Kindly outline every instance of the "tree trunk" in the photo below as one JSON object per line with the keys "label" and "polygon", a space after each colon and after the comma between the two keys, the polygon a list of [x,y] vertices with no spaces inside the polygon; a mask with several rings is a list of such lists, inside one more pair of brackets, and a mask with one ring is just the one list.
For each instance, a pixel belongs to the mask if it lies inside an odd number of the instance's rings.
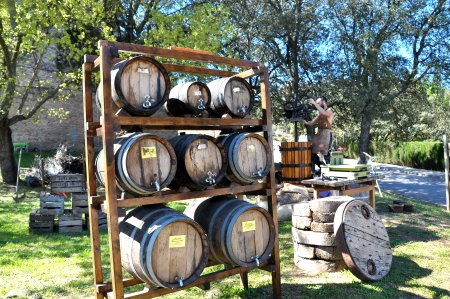
{"label": "tree trunk", "polygon": [[4,182],[10,184],[15,184],[17,176],[17,169],[13,151],[12,132],[10,126],[7,124],[0,124],[0,162],[1,174]]}
{"label": "tree trunk", "polygon": [[367,113],[363,113],[361,120],[360,132],[359,141],[359,159],[358,163],[362,164],[366,164],[367,162],[367,157],[362,153],[364,152],[369,153],[370,137],[370,132],[372,120],[370,116],[369,117]]}

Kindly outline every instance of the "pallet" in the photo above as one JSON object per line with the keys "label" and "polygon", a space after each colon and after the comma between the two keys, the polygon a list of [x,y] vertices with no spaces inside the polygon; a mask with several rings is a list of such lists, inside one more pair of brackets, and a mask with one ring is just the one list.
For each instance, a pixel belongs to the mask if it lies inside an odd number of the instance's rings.
{"label": "pallet", "polygon": [[85,185],[84,180],[82,174],[59,174],[51,177],[50,180],[51,188],[51,192],[55,193],[60,192],[85,192]]}
{"label": "pallet", "polygon": [[66,210],[63,214],[59,216],[58,223],[58,231],[61,233],[83,232],[83,225],[82,216],[80,215],[76,215],[72,214],[70,210]]}
{"label": "pallet", "polygon": [[59,215],[63,213],[64,211],[64,196],[60,195],[56,195],[47,193],[41,193],[40,198],[40,212],[41,214],[54,215]]}
{"label": "pallet", "polygon": [[48,232],[53,232],[54,230],[54,222],[55,216],[50,214],[42,214],[39,210],[35,210],[30,213],[29,218],[29,232],[31,233]]}
{"label": "pallet", "polygon": [[88,214],[89,211],[88,206],[88,202],[87,193],[72,193],[72,212],[75,216],[76,215]]}

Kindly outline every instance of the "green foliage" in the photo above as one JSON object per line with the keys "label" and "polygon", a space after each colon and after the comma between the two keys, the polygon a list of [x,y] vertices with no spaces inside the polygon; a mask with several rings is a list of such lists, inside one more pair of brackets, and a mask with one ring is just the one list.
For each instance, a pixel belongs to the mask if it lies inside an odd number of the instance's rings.
{"label": "green foliage", "polygon": [[[369,154],[376,157],[376,162],[402,165],[417,168],[443,171],[444,167],[444,159],[443,142],[371,142]],[[356,158],[359,157],[359,151],[358,144],[356,141],[352,141],[347,144],[345,155],[352,158]]]}

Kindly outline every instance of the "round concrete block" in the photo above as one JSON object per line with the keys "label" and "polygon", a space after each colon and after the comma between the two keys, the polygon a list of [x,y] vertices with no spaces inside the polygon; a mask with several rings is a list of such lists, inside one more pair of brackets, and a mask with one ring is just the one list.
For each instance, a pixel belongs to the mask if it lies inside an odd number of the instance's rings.
{"label": "round concrete block", "polygon": [[292,229],[293,241],[298,243],[310,245],[329,246],[335,246],[335,239],[334,234],[330,233],[324,233],[308,231],[300,230],[294,227],[292,227]]}
{"label": "round concrete block", "polygon": [[334,222],[335,213],[313,213],[313,221],[323,223],[327,223]]}
{"label": "round concrete block", "polygon": [[294,255],[299,257],[312,259],[313,258],[315,257],[314,250],[315,252],[315,247],[311,245],[307,245],[294,242]]}
{"label": "round concrete block", "polygon": [[301,216],[306,217],[311,217],[311,213],[310,206],[309,202],[301,202],[292,205],[292,211],[293,215]]}
{"label": "round concrete block", "polygon": [[296,256],[294,256],[294,262],[297,267],[302,270],[311,274],[316,274],[326,272],[334,272],[341,271],[344,267],[343,261],[330,261],[315,259],[308,259]]}
{"label": "round concrete block", "polygon": [[338,250],[336,246],[317,246],[315,249],[315,256],[320,259],[332,261],[342,260],[342,256],[340,251]]}
{"label": "round concrete block", "polygon": [[298,215],[292,215],[292,223],[293,227],[303,230],[309,230],[311,226],[312,218],[308,217],[296,216]]}
{"label": "round concrete block", "polygon": [[310,208],[313,213],[334,213],[342,203],[346,202],[353,199],[352,197],[346,196],[331,196],[329,197],[321,198],[313,200],[310,202]]}
{"label": "round concrete block", "polygon": [[322,232],[333,233],[334,231],[334,223],[325,223],[317,222],[313,221],[310,226],[312,232],[313,231],[318,232]]}

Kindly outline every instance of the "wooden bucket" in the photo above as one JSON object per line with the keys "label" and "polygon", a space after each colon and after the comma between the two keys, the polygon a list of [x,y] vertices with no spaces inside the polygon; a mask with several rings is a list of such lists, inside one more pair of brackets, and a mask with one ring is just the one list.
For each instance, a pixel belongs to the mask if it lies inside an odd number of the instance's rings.
{"label": "wooden bucket", "polygon": [[208,83],[208,86],[211,92],[211,105],[209,110],[207,111],[212,115],[219,117],[227,113],[231,116],[237,118],[243,118],[250,113],[254,103],[254,93],[249,83],[244,79],[237,77],[227,77],[225,78],[221,78]]}
{"label": "wooden bucket", "polygon": [[164,106],[166,111],[169,115],[177,116],[181,116],[187,114],[199,115],[206,110],[210,106],[211,98],[211,94],[209,89],[205,83],[199,82],[188,82],[177,85],[171,89],[168,99]]}
{"label": "wooden bucket", "polygon": [[186,208],[185,214],[196,221],[203,227],[207,234],[209,243],[209,256],[212,261],[219,263],[249,267],[259,266],[260,264],[268,259],[274,246],[275,234],[275,227],[271,216],[267,211],[262,208],[243,200],[239,200],[231,196],[221,196],[207,199],[199,204],[194,204]]}
{"label": "wooden bucket", "polygon": [[[174,149],[168,141],[158,136],[145,133],[135,133],[125,135],[121,138],[117,139],[114,146],[115,156],[116,182],[118,189],[136,195],[147,195],[155,192],[169,185],[175,175],[177,166],[177,161]],[[100,183],[104,185],[104,167],[103,150],[101,150],[96,159],[96,176]]]}
{"label": "wooden bucket", "polygon": [[207,238],[204,231],[196,222],[179,212],[161,205],[149,205],[136,208],[129,213],[119,225],[120,235],[121,258],[122,266],[133,276],[145,282],[166,288],[179,288],[194,282],[201,274],[208,261],[208,249]]}
{"label": "wooden bucket", "polygon": [[224,145],[229,159],[226,177],[229,181],[235,182],[243,185],[250,184],[267,176],[270,170],[272,163],[272,151],[267,141],[260,135],[253,133],[232,133],[234,134],[219,136],[218,140]]}
{"label": "wooden bucket", "polygon": [[312,177],[312,164],[311,151],[312,147],[311,142],[282,142],[280,149],[282,161],[282,171],[281,173],[282,177],[282,181],[287,182],[296,183],[300,183],[302,180],[307,179]]}
{"label": "wooden bucket", "polygon": [[214,138],[210,136],[197,134],[188,134],[172,138],[170,142],[174,148],[176,153],[178,164],[176,175],[174,181],[169,188],[176,189],[181,186],[185,186],[192,190],[202,190],[208,187],[214,186],[222,180],[225,174],[227,168],[228,162],[224,147]]}
{"label": "wooden bucket", "polygon": [[[165,102],[168,98],[170,89],[170,80],[167,72],[161,63],[149,57],[142,56],[138,56],[120,62],[114,65],[111,70],[111,92],[113,103],[113,112],[121,108],[125,110],[131,115],[147,116],[156,112]],[[96,98],[97,106],[101,106],[100,100],[101,86],[97,90]]]}

